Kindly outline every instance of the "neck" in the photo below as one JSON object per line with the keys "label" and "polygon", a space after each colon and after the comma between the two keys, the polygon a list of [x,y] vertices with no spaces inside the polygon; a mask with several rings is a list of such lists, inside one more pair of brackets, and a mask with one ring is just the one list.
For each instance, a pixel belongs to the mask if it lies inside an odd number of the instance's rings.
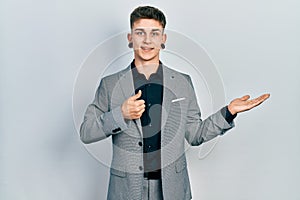
{"label": "neck", "polygon": [[156,73],[157,70],[159,66],[159,60],[155,61],[139,61],[135,60],[135,65],[138,72],[145,75],[148,80],[150,76],[150,75],[154,73]]}

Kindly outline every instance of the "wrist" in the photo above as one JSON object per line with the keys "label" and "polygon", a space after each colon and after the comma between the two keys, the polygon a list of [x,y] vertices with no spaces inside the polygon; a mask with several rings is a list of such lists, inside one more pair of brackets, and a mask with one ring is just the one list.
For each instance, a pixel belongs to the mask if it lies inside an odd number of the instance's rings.
{"label": "wrist", "polygon": [[231,113],[229,114],[235,115],[238,113],[233,109],[231,104],[230,103],[227,107],[229,112]]}

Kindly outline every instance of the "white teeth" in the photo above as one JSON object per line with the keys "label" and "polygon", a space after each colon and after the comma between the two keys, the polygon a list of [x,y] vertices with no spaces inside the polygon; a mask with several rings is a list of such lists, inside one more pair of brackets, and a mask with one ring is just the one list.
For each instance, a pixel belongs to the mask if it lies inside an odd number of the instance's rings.
{"label": "white teeth", "polygon": [[142,47],[140,47],[144,50],[152,50],[152,48]]}

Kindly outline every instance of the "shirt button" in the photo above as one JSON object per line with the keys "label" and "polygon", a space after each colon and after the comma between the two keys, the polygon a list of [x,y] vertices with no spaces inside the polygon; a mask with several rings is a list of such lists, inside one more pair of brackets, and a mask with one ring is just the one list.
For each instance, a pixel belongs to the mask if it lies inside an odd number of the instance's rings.
{"label": "shirt button", "polygon": [[141,146],[143,145],[142,142],[138,142],[138,145]]}
{"label": "shirt button", "polygon": [[143,169],[143,167],[141,166],[139,166],[139,170],[142,171]]}
{"label": "shirt button", "polygon": [[150,103],[148,104],[149,108],[152,104]]}

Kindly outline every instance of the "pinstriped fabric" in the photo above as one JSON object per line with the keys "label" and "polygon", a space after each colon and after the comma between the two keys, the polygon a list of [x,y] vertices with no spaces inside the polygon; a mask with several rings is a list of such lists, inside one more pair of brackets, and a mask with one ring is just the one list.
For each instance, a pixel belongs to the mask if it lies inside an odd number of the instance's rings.
{"label": "pinstriped fabric", "polygon": [[161,181],[162,180],[150,180],[144,179],[143,186],[143,200],[163,200],[162,194]]}
{"label": "pinstriped fabric", "polygon": [[[223,133],[233,127],[233,125],[229,125],[219,111],[207,119],[202,121],[195,93],[189,76],[183,74],[163,66],[164,82],[164,87],[163,101],[161,147],[162,171],[162,187],[164,200],[187,200],[191,199],[191,192],[186,160],[185,153],[185,138],[191,145],[200,145],[203,141],[207,141]],[[141,200],[143,193],[143,147],[138,143],[142,141],[142,134],[140,121],[128,121],[128,129],[116,134],[112,134],[113,148],[113,156],[111,166],[109,187],[107,199],[112,200]],[[105,111],[119,106],[130,96],[134,93],[132,76],[131,76],[130,66],[120,72],[102,79],[104,88],[100,88],[99,98],[102,101],[96,102],[95,108],[100,108]],[[101,139],[103,139],[105,134],[102,134],[101,126],[93,126],[95,130],[91,130],[92,133],[101,132]]]}

